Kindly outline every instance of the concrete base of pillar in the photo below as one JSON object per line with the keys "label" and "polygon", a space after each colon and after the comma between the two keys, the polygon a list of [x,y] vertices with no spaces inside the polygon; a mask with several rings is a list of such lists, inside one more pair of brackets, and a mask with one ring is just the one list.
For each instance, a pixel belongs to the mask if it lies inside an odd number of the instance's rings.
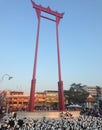
{"label": "concrete base of pillar", "polygon": [[60,111],[64,111],[65,107],[64,109],[64,94],[63,85],[63,81],[59,81],[58,84],[58,90],[59,102],[59,109]]}
{"label": "concrete base of pillar", "polygon": [[34,111],[34,103],[35,91],[36,79],[33,79],[31,82],[31,89],[30,96],[29,107],[29,111],[32,112]]}

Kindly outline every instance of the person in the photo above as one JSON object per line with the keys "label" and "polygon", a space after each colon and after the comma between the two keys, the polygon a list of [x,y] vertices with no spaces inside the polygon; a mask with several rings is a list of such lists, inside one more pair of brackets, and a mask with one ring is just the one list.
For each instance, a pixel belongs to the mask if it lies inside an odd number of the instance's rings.
{"label": "person", "polygon": [[21,119],[18,120],[18,124],[21,128],[22,127],[24,123],[25,122]]}
{"label": "person", "polygon": [[10,119],[8,123],[8,125],[11,127],[9,128],[13,128],[15,124],[15,121],[12,119]]}
{"label": "person", "polygon": [[16,119],[17,115],[17,113],[15,111],[13,114],[13,118]]}

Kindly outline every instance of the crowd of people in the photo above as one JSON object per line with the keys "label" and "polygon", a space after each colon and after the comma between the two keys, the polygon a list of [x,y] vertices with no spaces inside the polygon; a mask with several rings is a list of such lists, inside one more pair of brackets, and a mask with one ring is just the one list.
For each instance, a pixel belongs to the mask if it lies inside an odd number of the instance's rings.
{"label": "crowd of people", "polygon": [[72,114],[69,113],[71,112],[66,111],[68,112],[62,113],[64,112],[60,113],[61,117],[58,119],[48,119],[45,117],[44,117],[40,119],[36,119],[25,117],[19,118],[17,115],[17,113],[13,113],[12,115],[10,114],[6,116],[4,116],[0,122],[0,130],[102,130],[102,118],[99,116],[95,116],[86,114],[82,114],[78,116],[80,117],[74,118]]}
{"label": "crowd of people", "polygon": [[94,108],[95,109],[89,108],[86,108],[82,109],[80,114],[86,115],[90,116],[89,115],[97,117],[102,117],[102,109]]}

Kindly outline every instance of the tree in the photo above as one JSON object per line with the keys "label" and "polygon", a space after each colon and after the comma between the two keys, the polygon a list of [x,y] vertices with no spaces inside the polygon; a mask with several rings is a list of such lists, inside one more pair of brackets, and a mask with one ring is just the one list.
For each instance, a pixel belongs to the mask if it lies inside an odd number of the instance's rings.
{"label": "tree", "polygon": [[96,96],[97,100],[98,100],[101,94],[101,88],[98,86],[96,86],[96,94],[97,98]]}
{"label": "tree", "polygon": [[88,92],[83,88],[87,86],[85,85],[81,85],[81,83],[75,84],[77,83],[74,83],[70,85],[69,94],[68,92],[69,100],[70,105],[71,103],[76,104],[82,104],[86,102],[86,99],[88,95]]}
{"label": "tree", "polygon": [[102,108],[102,104],[101,93],[101,88],[98,86],[96,86],[96,99],[98,104],[100,108]]}

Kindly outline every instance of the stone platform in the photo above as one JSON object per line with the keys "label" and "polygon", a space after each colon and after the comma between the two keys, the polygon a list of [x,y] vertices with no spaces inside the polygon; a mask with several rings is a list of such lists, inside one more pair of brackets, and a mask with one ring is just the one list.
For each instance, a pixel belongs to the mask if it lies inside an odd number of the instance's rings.
{"label": "stone platform", "polygon": [[[62,112],[58,111],[36,111],[32,112],[17,112],[17,117],[19,118],[23,118],[25,117],[30,118],[37,119],[45,117],[49,119],[60,119],[60,113]],[[69,111],[72,115],[74,118],[80,117],[79,116],[80,112],[78,111]]]}

